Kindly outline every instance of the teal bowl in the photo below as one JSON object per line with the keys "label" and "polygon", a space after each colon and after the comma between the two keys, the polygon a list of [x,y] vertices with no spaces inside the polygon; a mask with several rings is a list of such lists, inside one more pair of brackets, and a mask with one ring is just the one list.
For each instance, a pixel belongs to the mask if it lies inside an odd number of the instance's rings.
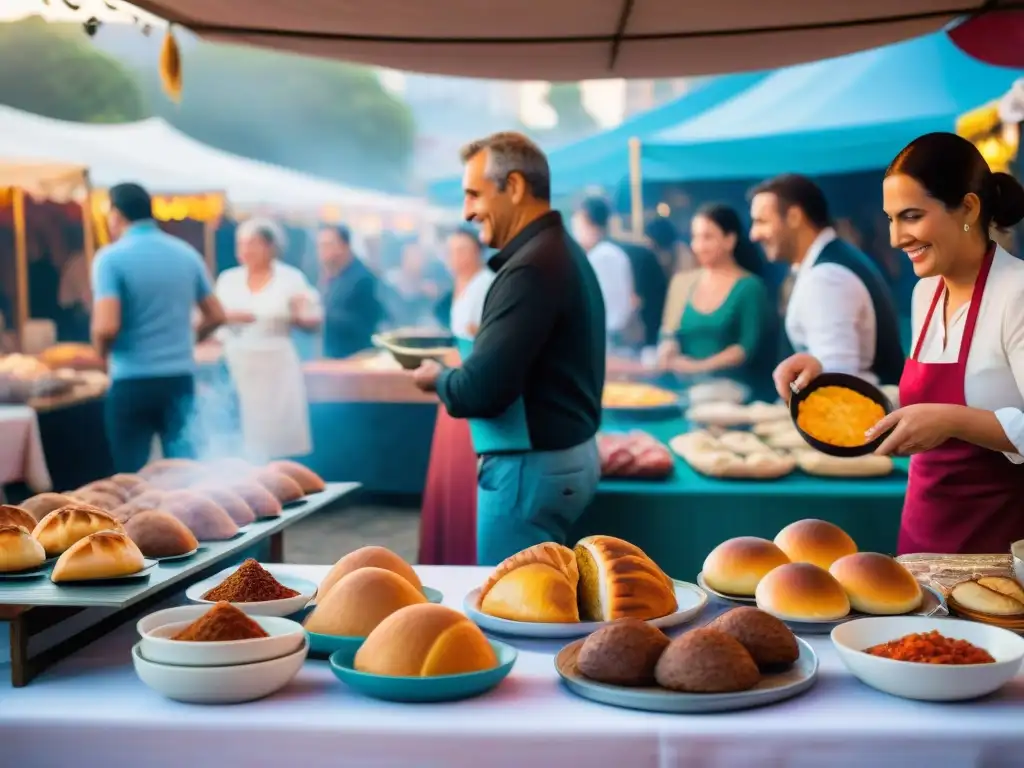
{"label": "teal bowl", "polygon": [[439,590],[424,586],[422,590],[423,595],[427,598],[428,602],[435,604],[441,604],[443,601],[443,593]]}
{"label": "teal bowl", "polygon": [[352,657],[366,639],[362,637],[338,636],[307,632],[310,644],[308,656],[312,658],[326,660],[334,653],[342,650],[351,652]]}
{"label": "teal bowl", "polygon": [[519,652],[513,647],[499,641],[489,640],[499,662],[497,667],[486,671],[433,677],[402,677],[378,675],[358,671],[353,668],[354,657],[358,648],[347,648],[338,650],[331,655],[329,660],[332,671],[346,685],[367,697],[389,701],[408,703],[430,703],[456,701],[481,695],[495,687],[510,673]]}

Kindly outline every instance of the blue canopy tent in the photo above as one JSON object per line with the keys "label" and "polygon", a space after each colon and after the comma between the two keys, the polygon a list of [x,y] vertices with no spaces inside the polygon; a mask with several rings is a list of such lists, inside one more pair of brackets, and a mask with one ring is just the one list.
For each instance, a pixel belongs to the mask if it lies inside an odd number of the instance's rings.
{"label": "blue canopy tent", "polygon": [[900,149],[917,136],[932,131],[954,131],[957,117],[967,110],[1002,95],[1022,72],[988,65],[965,55],[944,32],[877,49],[779,70],[742,93],[687,122],[654,134],[642,146],[643,182],[754,179],[789,171],[818,176],[865,171],[885,167]]}
{"label": "blue canopy tent", "polygon": [[[587,186],[616,186],[629,171],[628,140],[633,137],[643,139],[655,133],[690,120],[705,111],[733,98],[765,79],[768,73],[759,72],[727,75],[706,80],[687,93],[661,106],[638,115],[613,128],[551,151],[548,155],[552,173],[554,196],[560,197]],[[461,178],[449,178],[432,183],[429,189],[429,197],[439,204],[450,205],[457,204],[461,199]]]}

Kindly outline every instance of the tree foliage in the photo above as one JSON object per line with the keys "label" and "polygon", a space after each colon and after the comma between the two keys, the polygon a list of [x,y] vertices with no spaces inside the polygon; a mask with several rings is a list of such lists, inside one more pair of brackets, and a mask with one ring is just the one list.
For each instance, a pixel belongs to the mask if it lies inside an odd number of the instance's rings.
{"label": "tree foliage", "polygon": [[48,24],[38,16],[0,25],[0,103],[22,110],[49,117],[77,122],[110,123],[139,120],[147,115],[145,100],[130,71],[113,58],[94,48],[80,27]]}
{"label": "tree foliage", "polygon": [[547,99],[550,106],[554,109],[558,116],[558,124],[557,129],[560,134],[577,138],[590,133],[597,129],[597,123],[591,114],[585,109],[582,98],[582,92],[579,83],[551,83]]}

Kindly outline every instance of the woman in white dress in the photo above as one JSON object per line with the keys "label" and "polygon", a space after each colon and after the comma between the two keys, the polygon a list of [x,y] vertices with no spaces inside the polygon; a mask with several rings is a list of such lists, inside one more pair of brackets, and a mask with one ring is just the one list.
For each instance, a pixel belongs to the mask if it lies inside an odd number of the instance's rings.
{"label": "woman in white dress", "polygon": [[237,229],[237,256],[240,266],[226,270],[217,279],[215,293],[225,308],[228,323],[219,333],[225,352],[225,359],[238,394],[245,451],[251,461],[264,461],[274,458],[307,455],[313,450],[304,378],[300,359],[291,337],[293,328],[313,332],[321,325],[322,311],[318,294],[300,270],[280,262],[278,258],[286,246],[285,234],[277,224],[264,218],[244,221]]}

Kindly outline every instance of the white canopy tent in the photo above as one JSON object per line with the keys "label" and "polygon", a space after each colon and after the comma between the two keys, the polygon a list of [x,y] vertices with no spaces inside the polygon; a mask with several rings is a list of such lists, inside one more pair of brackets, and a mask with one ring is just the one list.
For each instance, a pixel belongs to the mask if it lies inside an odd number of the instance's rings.
{"label": "white canopy tent", "polygon": [[104,188],[123,181],[135,181],[161,194],[221,190],[235,208],[311,213],[325,208],[338,209],[344,217],[348,212],[385,214],[412,214],[424,211],[426,202],[416,198],[392,195],[348,187],[288,169],[230,154],[198,142],[158,118],[123,124],[85,124],[54,120],[0,105],[0,156],[13,160],[46,158],[54,162],[88,166],[93,186]]}

